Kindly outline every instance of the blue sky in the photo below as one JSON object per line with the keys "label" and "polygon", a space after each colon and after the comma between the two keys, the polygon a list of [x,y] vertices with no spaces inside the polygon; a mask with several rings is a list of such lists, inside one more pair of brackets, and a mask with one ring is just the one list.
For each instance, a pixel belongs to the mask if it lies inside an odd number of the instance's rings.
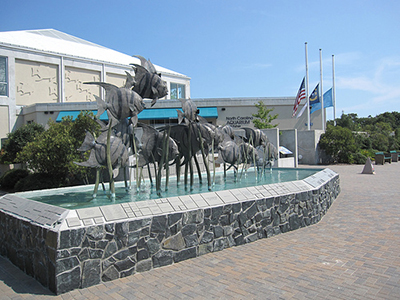
{"label": "blue sky", "polygon": [[[310,93],[320,80],[319,49],[322,49],[324,92],[332,86],[332,54],[335,54],[336,112],[337,118],[343,113],[357,113],[359,117],[373,116],[386,111],[400,111],[400,0],[375,1],[371,0],[302,1],[294,0],[281,1],[259,0],[255,1],[219,0],[162,0],[131,1],[117,0],[25,1],[3,1],[0,22],[0,31],[5,31],[52,28],[130,55],[139,54],[150,59],[154,63],[191,77],[191,98],[236,97],[286,97],[295,96],[305,72],[305,41],[308,45]],[[332,109],[327,109],[328,120],[333,118]]]}

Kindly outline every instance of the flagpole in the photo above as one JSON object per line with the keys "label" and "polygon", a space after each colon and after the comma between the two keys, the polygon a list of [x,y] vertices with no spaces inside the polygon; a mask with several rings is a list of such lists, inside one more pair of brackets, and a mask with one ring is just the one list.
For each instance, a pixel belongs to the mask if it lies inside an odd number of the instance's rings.
{"label": "flagpole", "polygon": [[305,42],[305,54],[306,72],[306,94],[307,112],[307,129],[310,130],[310,113],[309,96],[309,91],[308,86],[309,88],[308,68],[308,55],[307,46],[307,42]]}
{"label": "flagpole", "polygon": [[333,83],[332,90],[333,110],[334,126],[336,126],[336,106],[335,89],[335,70],[334,59],[334,55],[332,55],[332,77]]}
{"label": "flagpole", "polygon": [[324,111],[325,113],[323,98],[323,74],[322,57],[322,49],[319,49],[320,61],[320,86],[321,94],[320,92],[321,97],[320,100],[321,104],[321,108],[322,112],[321,111],[322,119],[322,130],[325,131],[325,120]]}

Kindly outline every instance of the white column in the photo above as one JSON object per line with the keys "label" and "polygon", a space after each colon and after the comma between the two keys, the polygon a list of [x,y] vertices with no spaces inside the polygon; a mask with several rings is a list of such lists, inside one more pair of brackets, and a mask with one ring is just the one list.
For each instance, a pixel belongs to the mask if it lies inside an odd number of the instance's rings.
{"label": "white column", "polygon": [[310,122],[311,122],[310,118],[310,114],[309,95],[309,87],[308,68],[308,55],[307,46],[307,42],[305,42],[305,54],[306,72],[306,82],[305,86],[306,90],[305,93],[306,93],[307,111],[307,129],[310,130]]}
{"label": "white column", "polygon": [[333,108],[333,112],[334,124],[336,127],[336,106],[335,89],[335,70],[334,59],[334,55],[332,55],[332,78],[333,82],[332,89],[332,94]]}
{"label": "white column", "polygon": [[323,99],[323,74],[322,57],[322,51],[323,50],[319,49],[320,59],[320,96],[321,108],[322,126],[322,130],[325,131],[325,111]]}
{"label": "white column", "polygon": [[[102,82],[106,82],[106,74],[105,65],[103,62],[100,76],[100,81]],[[101,88],[100,91],[100,95],[101,99],[105,99],[105,92],[104,88]]]}
{"label": "white column", "polygon": [[59,103],[64,103],[65,101],[65,72],[64,57],[62,56],[61,55],[60,59],[58,77],[58,82],[59,94]]}

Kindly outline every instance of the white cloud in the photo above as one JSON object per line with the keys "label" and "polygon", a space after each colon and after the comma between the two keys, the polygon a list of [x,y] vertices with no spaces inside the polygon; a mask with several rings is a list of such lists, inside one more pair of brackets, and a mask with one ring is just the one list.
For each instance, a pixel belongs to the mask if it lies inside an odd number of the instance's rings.
{"label": "white cloud", "polygon": [[340,76],[336,77],[337,87],[339,89],[348,89],[371,93],[371,98],[375,103],[379,103],[385,101],[400,100],[400,58],[384,58],[374,63],[375,67],[369,69],[364,67],[365,69],[365,75],[359,76]]}
{"label": "white cloud", "polygon": [[375,93],[379,92],[379,87],[377,87],[373,80],[370,78],[364,76],[360,77],[350,77],[336,76],[335,78],[336,84],[336,88],[339,89],[349,89],[354,90],[365,91]]}
{"label": "white cloud", "polygon": [[336,74],[337,106],[337,110],[343,110],[347,113],[351,112],[355,112],[360,116],[375,115],[387,111],[399,110],[400,94],[400,57],[385,57],[376,59],[353,53],[356,55],[351,55],[341,56],[346,59],[341,60],[340,72]]}

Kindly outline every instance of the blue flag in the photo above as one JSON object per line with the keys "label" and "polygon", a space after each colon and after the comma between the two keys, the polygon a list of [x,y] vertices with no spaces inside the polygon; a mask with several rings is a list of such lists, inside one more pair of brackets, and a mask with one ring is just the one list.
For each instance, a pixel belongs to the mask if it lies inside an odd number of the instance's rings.
{"label": "blue flag", "polygon": [[320,102],[319,95],[319,82],[311,94],[309,98],[310,106],[311,107],[313,107],[313,105]]}
{"label": "blue flag", "polygon": [[[324,108],[331,107],[333,107],[333,102],[332,97],[333,99],[332,93],[332,89],[331,87],[328,91],[323,94],[323,96]],[[319,102],[311,106],[310,113],[312,113],[317,110],[321,109],[321,103]]]}

